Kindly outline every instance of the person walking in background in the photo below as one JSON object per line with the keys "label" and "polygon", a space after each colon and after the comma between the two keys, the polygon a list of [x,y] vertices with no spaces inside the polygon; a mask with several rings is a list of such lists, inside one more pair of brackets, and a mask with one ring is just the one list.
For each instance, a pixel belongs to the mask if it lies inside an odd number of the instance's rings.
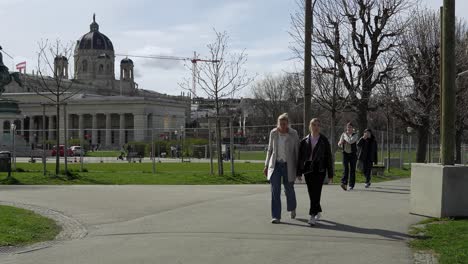
{"label": "person walking in background", "polygon": [[269,141],[264,170],[264,174],[270,182],[271,188],[271,212],[272,218],[271,222],[275,224],[280,223],[281,217],[281,182],[284,186],[287,203],[287,209],[291,214],[293,220],[296,216],[296,209],[297,205],[296,196],[294,188],[294,184],[296,177],[299,139],[297,131],[289,127],[289,120],[287,114],[283,114],[278,117],[277,126],[270,132]]}
{"label": "person walking in background", "polygon": [[331,150],[331,146],[326,136],[320,133],[320,126],[321,122],[318,118],[314,118],[310,122],[309,126],[310,134],[303,139],[300,143],[299,149],[298,168],[298,175],[304,175],[310,199],[310,207],[309,214],[311,219],[307,222],[313,227],[321,217],[322,208],[320,204],[322,189],[325,177],[328,175],[329,181],[331,183],[334,175],[333,164],[333,159]]}
{"label": "person walking in background", "polygon": [[346,130],[341,136],[338,145],[342,150],[343,158],[342,162],[343,162],[344,171],[343,176],[341,180],[341,188],[346,191],[349,182],[349,191],[353,190],[355,185],[356,170],[357,156],[357,145],[358,135],[354,131],[353,123],[349,122],[346,126]]}
{"label": "person walking in background", "polygon": [[378,160],[377,153],[378,153],[377,146],[377,142],[374,135],[370,129],[365,129],[363,135],[356,145],[359,147],[359,151],[358,160],[362,163],[362,167],[363,173],[366,179],[365,188],[369,188],[371,184],[371,173],[373,164],[377,164]]}

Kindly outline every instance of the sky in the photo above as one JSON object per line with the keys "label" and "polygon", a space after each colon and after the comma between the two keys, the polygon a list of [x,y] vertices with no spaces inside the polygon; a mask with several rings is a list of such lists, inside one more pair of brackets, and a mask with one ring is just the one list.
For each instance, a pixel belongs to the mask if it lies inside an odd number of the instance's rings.
{"label": "sky", "polygon": [[[276,74],[293,71],[299,66],[291,59],[293,55],[289,48],[292,40],[288,33],[290,25],[290,15],[297,10],[296,0],[105,0],[81,0],[77,1],[61,0],[0,0],[0,16],[3,26],[0,30],[0,44],[14,59],[4,56],[4,63],[9,67],[23,61],[27,61],[28,73],[36,68],[38,42],[45,39],[54,40],[59,39],[65,43],[74,43],[83,35],[87,33],[94,13],[101,32],[110,38],[113,43],[116,54],[147,55],[164,55],[184,57],[191,57],[195,51],[202,56],[207,53],[206,45],[214,40],[214,29],[227,32],[230,37],[230,49],[234,51],[245,50],[248,55],[246,67],[249,75],[254,76],[258,80],[267,74]],[[186,78],[190,78],[191,72],[185,67],[183,62],[134,58],[136,83],[142,88],[168,94],[179,94],[184,91],[178,86]],[[457,5],[457,15],[468,19],[468,2],[458,0]],[[442,0],[420,0],[421,5],[436,9],[442,4]],[[240,96],[249,96],[250,92],[248,87],[241,92]],[[122,57],[117,57],[115,73],[119,72],[119,63]],[[202,91],[198,91],[198,96],[203,96]]]}

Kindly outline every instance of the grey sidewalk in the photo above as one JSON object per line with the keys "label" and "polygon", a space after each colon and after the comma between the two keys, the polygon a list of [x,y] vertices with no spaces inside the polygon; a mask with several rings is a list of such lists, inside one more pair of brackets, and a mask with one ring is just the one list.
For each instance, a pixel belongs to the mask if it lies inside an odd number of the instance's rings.
{"label": "grey sidewalk", "polygon": [[407,245],[407,231],[410,224],[417,222],[421,218],[409,215],[409,179],[374,185],[367,191],[360,184],[354,192],[344,192],[337,185],[325,186],[323,195],[324,221],[318,227],[310,228],[306,223],[308,207],[308,196],[304,185],[296,186],[299,207],[297,220],[290,220],[288,215],[283,211],[283,225],[270,225],[269,185],[209,186],[0,186],[0,201],[15,202],[52,208],[76,219],[88,229],[88,236],[83,239],[63,242],[41,250],[19,255],[0,255],[0,263],[49,263],[126,263],[313,263],[411,263],[411,252]]}

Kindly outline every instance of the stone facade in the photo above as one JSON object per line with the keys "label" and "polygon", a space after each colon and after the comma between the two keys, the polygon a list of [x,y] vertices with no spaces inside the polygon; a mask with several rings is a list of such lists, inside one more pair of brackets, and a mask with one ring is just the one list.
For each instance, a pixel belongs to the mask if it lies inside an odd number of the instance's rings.
{"label": "stone facade", "polygon": [[[66,107],[62,106],[59,113],[60,127],[58,134],[56,129],[57,115],[56,107],[47,99],[33,91],[30,86],[20,87],[15,84],[10,84],[2,96],[18,101],[22,117],[9,120],[4,119],[0,120],[0,138],[9,131],[10,124],[14,122],[17,126],[17,133],[22,136],[30,144],[40,143],[44,140],[54,140],[58,137],[62,143],[66,134],[68,139],[81,139],[86,140],[93,144],[110,147],[118,147],[131,141],[150,141],[152,133],[159,135],[165,133],[170,133],[185,126],[190,108],[190,98],[182,96],[170,96],[147,90],[139,89],[134,80],[134,68],[133,61],[127,58],[123,59],[120,63],[120,80],[115,80],[115,56],[112,43],[106,36],[99,32],[99,25],[94,20],[90,27],[91,31],[83,36],[77,43],[74,56],[74,79],[68,79],[68,62],[66,58],[57,57],[54,62],[54,73],[64,78],[65,85],[71,85],[72,89],[62,96],[71,96],[66,102]],[[54,85],[52,79],[47,81],[49,85]],[[28,74],[27,78],[39,78]],[[43,92],[42,95],[51,95]]]}

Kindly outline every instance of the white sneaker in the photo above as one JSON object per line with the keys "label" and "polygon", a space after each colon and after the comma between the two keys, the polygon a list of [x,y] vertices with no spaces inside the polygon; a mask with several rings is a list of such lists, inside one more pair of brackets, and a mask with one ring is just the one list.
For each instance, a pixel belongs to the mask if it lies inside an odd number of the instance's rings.
{"label": "white sneaker", "polygon": [[316,221],[319,221],[322,216],[321,212],[320,214],[319,212],[316,216],[315,214],[315,217],[314,217]]}
{"label": "white sneaker", "polygon": [[279,224],[280,222],[280,220],[275,218],[274,217],[271,221],[272,224]]}
{"label": "white sneaker", "polygon": [[291,213],[290,217],[292,218],[290,219],[295,219],[296,217],[296,210],[293,210],[289,213]]}
{"label": "white sneaker", "polygon": [[365,186],[365,188],[369,188],[371,184],[372,183],[366,183]]}
{"label": "white sneaker", "polygon": [[311,216],[310,220],[308,222],[309,225],[314,226],[316,225],[316,221],[315,216]]}

